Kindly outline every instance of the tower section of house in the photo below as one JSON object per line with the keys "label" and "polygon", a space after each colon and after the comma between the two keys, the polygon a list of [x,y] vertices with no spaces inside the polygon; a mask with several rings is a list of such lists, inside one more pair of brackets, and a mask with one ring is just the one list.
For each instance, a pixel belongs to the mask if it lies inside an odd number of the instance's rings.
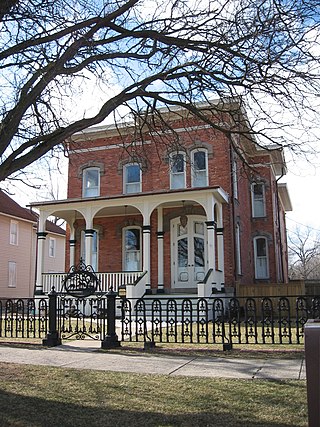
{"label": "tower section of house", "polygon": [[[70,266],[83,260],[99,273],[103,281],[109,280],[115,291],[121,280],[135,286],[136,294],[153,293],[197,293],[203,297],[224,289],[233,289],[238,285],[264,282],[285,283],[287,279],[285,224],[285,210],[292,209],[285,184],[279,186],[278,179],[286,172],[282,150],[272,147],[261,149],[248,134],[229,132],[234,125],[227,107],[218,116],[214,116],[209,104],[200,107],[209,121],[202,120],[183,109],[162,112],[162,121],[147,116],[145,126],[135,123],[124,125],[96,127],[75,135],[69,143],[68,199],[32,204],[40,210],[40,228],[50,214],[66,219],[68,224],[67,233],[66,263]],[[44,289],[40,279],[45,271],[38,271],[38,290]]]}

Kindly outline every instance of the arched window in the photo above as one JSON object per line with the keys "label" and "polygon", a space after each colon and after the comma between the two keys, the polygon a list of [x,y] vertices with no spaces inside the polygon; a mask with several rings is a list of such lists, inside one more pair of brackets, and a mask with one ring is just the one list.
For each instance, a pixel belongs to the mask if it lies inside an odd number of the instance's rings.
{"label": "arched window", "polygon": [[186,168],[185,153],[181,152],[177,152],[179,153],[172,153],[170,156],[170,188],[172,189],[176,189],[185,188],[186,186]]}
{"label": "arched window", "polygon": [[204,187],[208,185],[208,155],[206,149],[197,149],[192,152],[192,158],[191,167],[192,187]]}
{"label": "arched window", "polygon": [[132,227],[127,227],[123,228],[123,271],[141,271],[141,227],[134,227],[130,226]]}
{"label": "arched window", "polygon": [[269,279],[269,268],[268,249],[268,245],[267,238],[262,236],[258,236],[254,238],[254,250],[255,272],[255,279]]}
{"label": "arched window", "polygon": [[137,163],[130,163],[132,164],[128,164],[124,165],[123,172],[123,176],[124,188],[123,190],[125,194],[132,193],[137,193],[141,192],[141,168],[139,164]]}
{"label": "arched window", "polygon": [[83,180],[82,178],[83,186],[83,197],[96,197],[100,195],[100,168],[98,167],[88,167],[83,170]]}

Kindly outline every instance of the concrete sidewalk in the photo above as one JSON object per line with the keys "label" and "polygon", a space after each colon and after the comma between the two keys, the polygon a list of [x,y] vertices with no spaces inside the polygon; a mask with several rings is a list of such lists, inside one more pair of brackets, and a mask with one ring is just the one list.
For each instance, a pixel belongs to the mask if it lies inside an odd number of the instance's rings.
{"label": "concrete sidewalk", "polygon": [[158,374],[176,376],[193,376],[219,378],[262,379],[278,380],[283,379],[292,379],[299,380],[306,379],[305,364],[304,359],[253,359],[206,357],[197,357],[156,355],[151,353],[135,354],[123,352],[99,352],[100,346],[100,341],[79,340],[51,348],[21,348],[6,346],[0,346],[0,362],[40,365],[71,368],[150,374]]}

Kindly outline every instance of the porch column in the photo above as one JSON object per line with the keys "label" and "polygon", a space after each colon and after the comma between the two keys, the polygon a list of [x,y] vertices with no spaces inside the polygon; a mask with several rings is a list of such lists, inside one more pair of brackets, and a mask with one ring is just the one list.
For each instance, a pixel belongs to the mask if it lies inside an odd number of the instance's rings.
{"label": "porch column", "polygon": [[160,206],[157,210],[158,214],[158,229],[157,233],[158,247],[158,288],[157,292],[159,293],[163,293],[164,291],[164,242],[163,221],[163,210]]}
{"label": "porch column", "polygon": [[216,219],[217,223],[216,232],[217,256],[217,268],[219,271],[219,281],[221,284],[225,282],[224,272],[225,268],[224,263],[224,239],[223,230],[224,232],[223,223],[223,208],[222,204],[217,204],[216,207]]}
{"label": "porch column", "polygon": [[151,241],[150,236],[151,238],[151,226],[149,225],[144,224],[142,228],[143,234],[143,271],[146,271],[146,293],[150,293],[151,291],[150,274],[150,263]]}
{"label": "porch column", "polygon": [[75,230],[73,226],[70,226],[70,231],[69,250],[69,267],[74,266],[75,264],[75,249],[76,243],[75,234]]}
{"label": "porch column", "polygon": [[95,230],[93,229],[86,229],[85,232],[85,259],[84,261],[86,265],[92,265],[92,243]]}
{"label": "porch column", "polygon": [[46,237],[48,233],[44,231],[38,231],[37,234],[37,269],[36,282],[35,295],[39,295],[43,294],[43,286],[42,275],[44,268],[44,254]]}
{"label": "porch column", "polygon": [[216,225],[215,221],[210,220],[212,221],[206,221],[207,230],[208,244],[208,269],[212,268],[214,272],[215,270],[215,225]]}
{"label": "porch column", "polygon": [[218,270],[223,271],[224,271],[224,241],[223,230],[225,230],[221,227],[222,228],[216,228],[217,244],[217,256],[218,266]]}
{"label": "porch column", "polygon": [[69,257],[69,261],[70,267],[75,265],[75,252],[76,240],[74,239],[70,239],[69,242],[69,251],[70,249]]}

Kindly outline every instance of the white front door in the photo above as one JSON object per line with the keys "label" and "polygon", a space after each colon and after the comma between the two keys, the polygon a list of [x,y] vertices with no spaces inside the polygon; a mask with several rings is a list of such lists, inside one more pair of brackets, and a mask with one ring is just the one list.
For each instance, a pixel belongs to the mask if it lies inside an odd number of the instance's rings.
{"label": "white front door", "polygon": [[197,283],[202,281],[205,275],[206,261],[206,228],[205,226],[204,217],[196,216],[187,216],[188,220],[185,226],[180,223],[180,218],[176,218],[171,221],[171,238],[172,244],[171,248],[172,272],[172,287],[177,288],[192,288],[196,287]]}

